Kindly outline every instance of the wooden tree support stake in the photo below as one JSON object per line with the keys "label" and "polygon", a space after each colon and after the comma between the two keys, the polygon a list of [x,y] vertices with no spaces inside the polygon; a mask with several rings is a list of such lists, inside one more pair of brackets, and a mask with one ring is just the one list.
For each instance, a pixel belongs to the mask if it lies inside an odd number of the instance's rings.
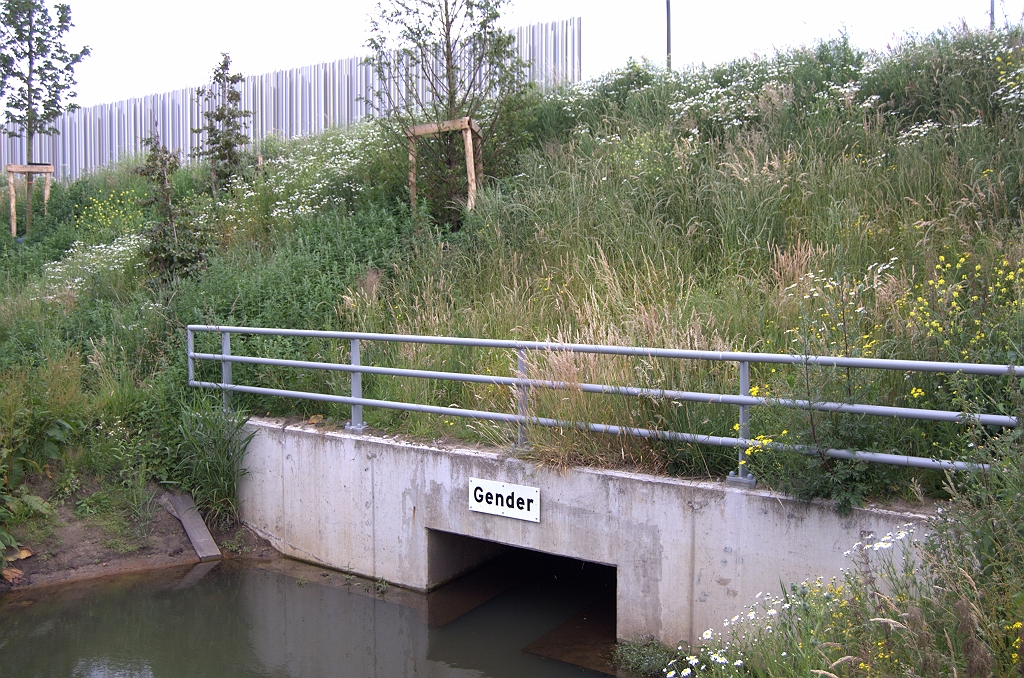
{"label": "wooden tree support stake", "polygon": [[51,179],[55,170],[53,164],[39,164],[23,165],[7,164],[6,168],[8,183],[10,203],[10,225],[12,238],[17,236],[15,187],[14,174],[23,174],[27,176],[37,174],[45,174],[44,191],[44,216],[47,212],[47,209],[51,186]]}
{"label": "wooden tree support stake", "polygon": [[416,209],[416,191],[417,153],[416,144],[418,137],[439,135],[444,133],[461,131],[464,140],[468,183],[467,210],[472,210],[475,205],[478,177],[482,176],[482,164],[480,151],[482,146],[480,128],[478,124],[469,117],[435,123],[429,123],[414,126],[406,130],[406,136],[409,142],[409,186],[411,207],[414,213]]}

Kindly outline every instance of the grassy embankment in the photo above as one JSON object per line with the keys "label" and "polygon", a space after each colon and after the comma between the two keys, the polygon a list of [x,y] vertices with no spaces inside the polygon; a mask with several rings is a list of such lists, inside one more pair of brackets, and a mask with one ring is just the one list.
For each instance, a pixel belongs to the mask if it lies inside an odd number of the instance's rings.
{"label": "grassy embankment", "polygon": [[[504,161],[486,169],[493,175],[457,232],[410,215],[404,204],[405,150],[372,125],[304,140],[263,143],[264,165],[254,165],[214,202],[205,191],[201,167],[175,174],[176,201],[185,214],[181,236],[203,259],[177,277],[156,276],[147,265],[150,190],[127,164],[55,189],[49,213],[22,245],[0,235],[0,525],[16,526],[40,506],[25,490],[47,476],[54,501],[87,501],[80,488],[98,483],[130,503],[145,479],[175,484],[196,494],[212,519],[233,515],[230,444],[213,460],[205,451],[218,439],[216,403],[185,389],[184,325],[197,322],[799,353],[1019,363],[1024,334],[1021,196],[1024,185],[1024,95],[1016,30],[993,34],[954,33],[909,43],[887,55],[865,55],[841,40],[677,75],[633,64],[581,88],[523,97],[516,119],[506,126]],[[754,367],[751,378],[758,394],[1002,412],[1020,411],[1019,385],[1011,380]],[[955,458],[985,455],[998,431],[823,415],[760,408],[753,414],[752,433],[771,440]],[[747,463],[763,482],[779,490],[838,499],[841,511],[869,496],[942,494],[943,477],[935,474],[753,450]],[[733,451],[544,430],[530,430],[531,455],[548,463],[614,465],[687,475],[720,475],[733,467]],[[535,393],[532,408],[542,415],[732,436],[734,409],[558,392]],[[554,355],[536,357],[532,373],[579,381],[736,391],[735,366]],[[366,377],[366,396],[513,411],[508,388]],[[424,347],[368,346],[364,362],[511,375],[515,359],[508,352]],[[468,421],[370,410],[370,424],[419,436],[507,442],[510,431]],[[347,393],[345,376],[236,365],[236,382]],[[346,361],[347,346],[320,341],[236,339],[235,352]],[[237,396],[241,411],[347,419],[347,407]],[[207,440],[187,435],[198,416]]]}
{"label": "grassy embankment", "polygon": [[[372,126],[301,140],[263,143],[264,166],[254,166],[215,204],[205,193],[202,167],[175,174],[176,201],[185,214],[182,236],[204,259],[171,281],[146,266],[152,208],[140,205],[149,189],[127,164],[55,189],[48,215],[23,245],[0,235],[0,537],[40,528],[38,491],[90,513],[98,508],[144,518],[148,479],[193,491],[211,519],[232,518],[231,427],[218,416],[215,398],[187,392],[182,326],[199,323],[580,341],[639,345],[900,357],[1019,364],[1023,337],[1021,196],[1024,183],[1024,90],[1016,32],[936,35],[882,55],[867,55],[840,41],[673,76],[635,65],[581,88],[525,97],[520,118],[505,140],[507,163],[486,168],[493,176],[458,232],[411,217],[403,205],[404,151]],[[944,529],[924,557],[931,570],[893,577],[896,597],[881,597],[865,564],[848,582],[800,587],[754,614],[775,628],[732,626],[731,644],[688,668],[765,675],[817,675],[932,674],[1005,675],[1019,649],[1021,541],[1008,517],[1020,502],[1020,443],[994,430],[833,417],[756,411],[752,431],[767,438],[848,448],[994,460],[1008,473],[963,483],[948,515],[969,529]],[[955,409],[1020,412],[1020,385],[1007,379],[754,369],[758,393]],[[761,479],[778,490],[837,499],[842,510],[866,497],[942,493],[941,475],[755,451],[748,462]],[[629,466],[677,474],[718,475],[732,467],[732,452],[532,429],[530,455],[549,463]],[[555,392],[535,393],[534,410],[541,415],[731,435],[736,413],[724,409]],[[568,380],[735,390],[734,367],[553,355],[541,356],[530,371]],[[512,374],[515,358],[504,351],[370,346],[364,360],[383,365]],[[512,393],[504,388],[365,377],[366,395],[512,411]],[[511,432],[463,420],[369,411],[371,425],[422,436],[504,441]],[[237,382],[347,393],[342,377],[236,366]],[[346,347],[325,341],[238,339],[237,352],[346,360]],[[347,409],[288,400],[237,397],[241,411],[347,419]]]}

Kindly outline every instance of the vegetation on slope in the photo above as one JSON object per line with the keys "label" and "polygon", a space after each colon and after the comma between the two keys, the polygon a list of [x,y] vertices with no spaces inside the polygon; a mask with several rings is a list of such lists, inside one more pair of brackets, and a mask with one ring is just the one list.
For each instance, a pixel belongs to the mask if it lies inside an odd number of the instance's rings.
{"label": "vegetation on slope", "polygon": [[[167,248],[144,180],[127,165],[55,189],[48,216],[23,244],[0,235],[0,333],[2,522],[27,511],[22,482],[41,473],[54,477],[59,497],[73,495],[77,476],[95,473],[114,480],[127,468],[143,468],[151,479],[197,489],[195,449],[181,433],[196,407],[217,408],[185,387],[184,325],[199,323],[575,341],[687,348],[1019,363],[1024,333],[1021,210],[1024,168],[1019,30],[994,33],[943,32],[882,55],[865,54],[841,39],[760,59],[672,74],[635,62],[581,88],[517,94],[516,115],[504,117],[501,156],[473,212],[462,215],[458,231],[430,221],[429,204],[413,215],[405,204],[406,150],[372,123],[303,140],[268,140],[236,179],[210,199],[201,167],[182,168],[171,177],[188,255],[174,275],[166,275]],[[751,380],[758,394],[982,411],[1019,412],[1019,384],[1013,380],[754,367]],[[953,458],[981,458],[997,430],[823,415],[758,408],[751,427],[762,439]],[[942,493],[938,474],[752,450],[748,465],[768,486],[805,496],[832,496],[844,511],[870,495]],[[533,447],[522,452],[549,463],[617,465],[685,475],[722,475],[735,465],[732,451],[543,429],[528,431]],[[536,391],[530,406],[537,415],[733,436],[734,408]],[[530,372],[566,380],[736,392],[735,366],[549,354],[531,359]],[[513,394],[505,387],[364,376],[366,397],[511,411]],[[504,351],[370,345],[363,359],[375,364],[509,375],[516,359]],[[422,436],[508,442],[513,432],[470,421],[370,409],[370,425]],[[347,393],[347,380],[340,375],[235,365],[237,383]],[[235,340],[235,353],[345,361],[349,347],[326,341],[255,337]],[[235,397],[241,411],[348,419],[347,407],[280,399]]]}
{"label": "vegetation on slope", "polygon": [[969,476],[928,527],[929,535],[919,541],[910,526],[850,548],[850,566],[841,576],[789,584],[776,593],[760,592],[746,610],[724,621],[723,628],[703,631],[700,646],[670,649],[652,639],[637,639],[616,648],[619,665],[638,675],[674,678],[762,676],[767,677],[811,676],[969,676],[975,678],[1019,676],[1024,664],[1024,501],[1024,459],[1018,434],[993,443],[989,458],[999,471]]}

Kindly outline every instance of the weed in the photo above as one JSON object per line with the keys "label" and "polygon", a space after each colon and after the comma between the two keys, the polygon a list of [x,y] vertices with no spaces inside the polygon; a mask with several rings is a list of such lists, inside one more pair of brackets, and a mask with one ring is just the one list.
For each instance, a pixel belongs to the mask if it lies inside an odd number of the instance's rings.
{"label": "weed", "polygon": [[237,529],[231,540],[226,540],[220,545],[236,555],[241,556],[247,554],[252,550],[245,542],[245,529]]}
{"label": "weed", "polygon": [[[102,541],[102,545],[106,548],[111,549],[122,555],[135,552],[144,546],[144,542],[139,539],[132,536],[117,536]],[[108,523],[101,523],[105,529],[118,529],[121,527],[120,523]]]}
{"label": "weed", "polygon": [[40,513],[35,513],[26,517],[12,521],[10,529],[13,536],[21,543],[35,546],[45,544],[58,545],[58,540],[56,540],[57,530],[61,525],[61,521],[55,510],[46,514]]}
{"label": "weed", "polygon": [[119,474],[121,478],[120,496],[126,506],[130,520],[142,534],[146,532],[157,508],[155,500],[157,494],[156,489],[149,484],[149,473],[146,460],[133,448],[129,448],[128,452],[119,456],[118,460],[121,470]]}
{"label": "weed", "polygon": [[128,518],[126,508],[123,502],[112,503],[100,507],[92,514],[87,517],[87,523],[103,531],[108,537],[101,542],[104,547],[112,549],[121,554],[133,552],[143,547],[147,541],[147,535],[145,531],[145,525],[140,526],[131,522]]}
{"label": "weed", "polygon": [[724,631],[705,630],[700,649],[670,651],[654,641],[621,645],[617,653],[636,671],[660,664],[662,673],[673,676],[742,676],[753,672],[761,676],[827,675],[1009,676],[1019,671],[1024,597],[1020,594],[1024,573],[1024,552],[1019,528],[1024,520],[1020,499],[1024,484],[1021,435],[1016,431],[988,441],[979,451],[978,459],[990,464],[992,471],[948,478],[953,499],[928,526],[930,533],[922,542],[915,539],[910,525],[867,543],[857,543],[848,553],[852,565],[839,578],[807,580],[784,587],[778,596],[759,594],[748,608],[725,622]]}
{"label": "weed", "polygon": [[151,495],[147,492],[149,499],[144,509],[133,501],[131,489],[121,484],[105,486],[75,501],[75,514],[101,530],[109,536],[102,544],[123,554],[137,550],[146,544],[149,534],[149,526],[154,508]]}
{"label": "weed", "polygon": [[75,513],[81,517],[90,517],[102,513],[110,512],[114,506],[112,497],[108,491],[98,490],[88,496],[80,499],[76,502]]}
{"label": "weed", "polygon": [[81,486],[81,479],[76,470],[72,464],[66,464],[62,469],[53,490],[52,498],[60,502],[70,498],[80,490]]}
{"label": "weed", "polygon": [[623,641],[616,645],[613,657],[614,664],[630,674],[638,676],[661,676],[665,674],[664,670],[674,658],[675,654],[656,639],[652,638],[639,638],[629,641]]}
{"label": "weed", "polygon": [[295,582],[298,587],[304,587],[309,583],[305,576],[306,575],[299,575]]}

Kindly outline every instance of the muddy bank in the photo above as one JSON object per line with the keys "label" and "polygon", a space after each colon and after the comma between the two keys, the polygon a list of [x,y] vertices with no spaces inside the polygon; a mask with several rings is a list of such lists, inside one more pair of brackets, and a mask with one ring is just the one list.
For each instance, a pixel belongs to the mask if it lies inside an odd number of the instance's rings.
{"label": "muddy bank", "polygon": [[[9,562],[0,579],[0,594],[13,590],[47,586],[139,571],[187,566],[200,562],[179,520],[154,502],[154,508],[144,525],[113,512],[83,516],[79,506],[68,502],[53,506],[54,515],[34,518],[12,530],[21,543],[20,558]],[[280,556],[267,542],[241,524],[227,529],[211,528],[211,532],[224,558],[272,559]],[[17,557],[18,553],[12,550],[6,555]]]}

